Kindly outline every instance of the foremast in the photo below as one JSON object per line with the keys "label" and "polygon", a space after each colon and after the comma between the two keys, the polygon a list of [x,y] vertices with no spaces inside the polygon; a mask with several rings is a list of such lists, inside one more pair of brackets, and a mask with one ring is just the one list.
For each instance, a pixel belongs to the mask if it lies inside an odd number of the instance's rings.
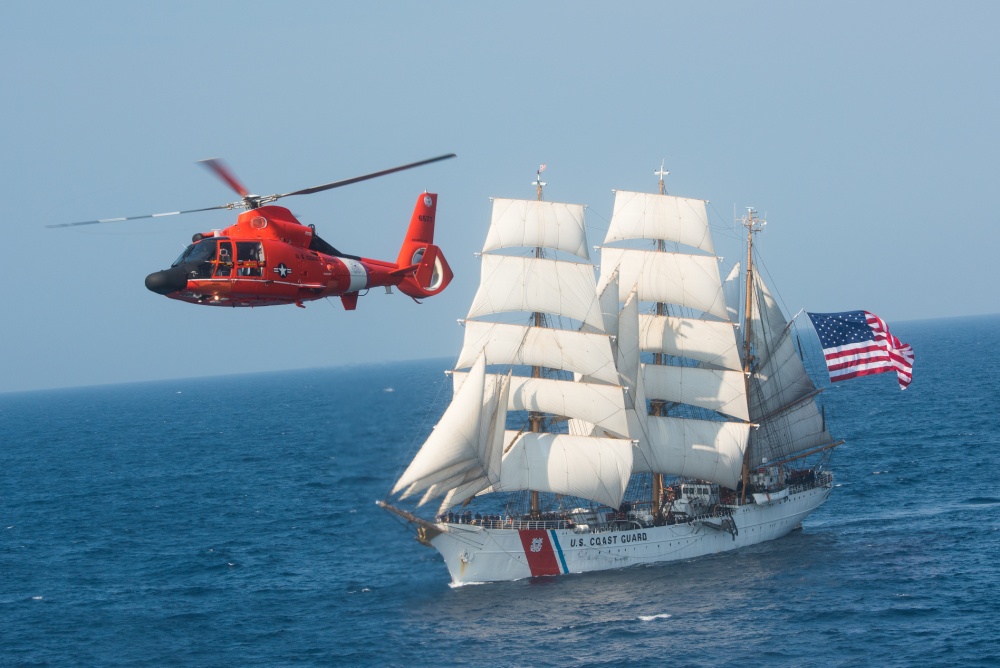
{"label": "foremast", "polygon": [[[491,225],[481,253],[481,281],[465,321],[464,345],[453,370],[454,395],[450,407],[393,490],[403,498],[423,491],[420,504],[442,496],[440,512],[479,495],[500,492],[529,492],[531,516],[540,514],[539,492],[576,497],[618,508],[632,471],[633,448],[611,343],[597,299],[595,276],[587,248],[583,205],[543,201],[539,168],[534,200],[492,198]],[[596,430],[593,434],[554,432],[551,426],[578,419],[592,420]],[[463,414],[468,424],[461,428]]]}

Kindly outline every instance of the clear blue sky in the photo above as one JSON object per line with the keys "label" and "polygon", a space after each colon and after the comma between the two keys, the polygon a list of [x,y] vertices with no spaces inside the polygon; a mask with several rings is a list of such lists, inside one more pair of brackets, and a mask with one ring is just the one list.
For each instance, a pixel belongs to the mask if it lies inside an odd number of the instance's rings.
{"label": "clear blue sky", "polygon": [[[0,284],[0,392],[456,355],[462,338],[460,326],[478,282],[477,252],[486,234],[491,196],[532,197],[534,169],[548,163],[546,199],[586,203],[592,245],[601,242],[610,216],[613,188],[655,190],[654,169],[666,159],[669,192],[708,199],[713,223],[731,229],[734,207],[757,206],[770,222],[759,243],[767,269],[789,311],[869,309],[892,322],[1000,312],[994,269],[999,244],[998,207],[1000,5],[992,2],[437,3],[99,2],[7,3],[1,42],[0,192],[7,212],[3,225],[4,280]],[[286,192],[448,152],[458,159],[342,189],[285,201],[296,215],[345,252],[392,260],[418,193],[439,192],[438,238],[457,276],[447,292],[418,306],[404,296],[372,292],[349,314],[338,302],[312,302],[307,308],[213,309],[168,300],[144,289],[145,274],[168,266],[194,232],[223,227],[235,218],[230,211],[58,231],[45,224],[218,205],[233,195],[194,161],[221,156],[255,193]]]}

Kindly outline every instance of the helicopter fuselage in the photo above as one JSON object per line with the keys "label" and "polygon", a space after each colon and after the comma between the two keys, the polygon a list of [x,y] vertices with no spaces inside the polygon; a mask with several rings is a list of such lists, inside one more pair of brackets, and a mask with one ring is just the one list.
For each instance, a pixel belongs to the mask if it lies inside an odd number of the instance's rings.
{"label": "helicopter fuselage", "polygon": [[146,279],[146,287],[155,293],[194,304],[235,307],[249,307],[291,304],[302,306],[303,302],[333,296],[341,296],[345,309],[354,310],[359,295],[371,288],[397,286],[401,292],[415,298],[432,296],[443,290],[453,276],[439,249],[432,244],[437,195],[425,193],[418,199],[408,231],[396,263],[343,254],[316,235],[313,229],[298,222],[288,209],[278,206],[264,206],[242,213],[235,224],[224,229],[195,235],[192,242],[169,269],[150,274]]}

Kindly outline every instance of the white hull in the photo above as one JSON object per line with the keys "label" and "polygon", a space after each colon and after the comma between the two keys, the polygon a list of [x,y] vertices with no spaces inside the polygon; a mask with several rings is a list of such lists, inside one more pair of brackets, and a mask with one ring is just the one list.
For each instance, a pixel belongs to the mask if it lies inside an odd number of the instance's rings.
{"label": "white hull", "polygon": [[430,540],[431,545],[441,553],[455,584],[513,580],[531,577],[624,568],[629,566],[694,558],[736,549],[779,538],[792,531],[829,496],[832,487],[830,483],[790,494],[765,504],[750,503],[733,508],[732,517],[736,532],[718,526],[724,518],[718,517],[678,524],[633,529],[578,533],[572,529],[535,529],[487,528],[480,526],[448,523],[435,525],[441,532]]}

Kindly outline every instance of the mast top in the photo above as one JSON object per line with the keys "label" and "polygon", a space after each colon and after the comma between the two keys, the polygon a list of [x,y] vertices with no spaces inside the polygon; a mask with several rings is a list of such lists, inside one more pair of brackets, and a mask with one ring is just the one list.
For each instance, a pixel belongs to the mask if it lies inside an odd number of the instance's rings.
{"label": "mast top", "polygon": [[664,162],[666,161],[661,161],[661,165],[659,170],[655,171],[654,174],[659,177],[659,194],[663,195],[666,194],[665,188],[665,184],[664,179],[670,172],[664,169]]}
{"label": "mast top", "polygon": [[536,173],[536,180],[532,182],[532,185],[535,185],[537,190],[537,200],[540,201],[543,199],[542,195],[543,191],[543,187],[547,184],[541,180],[540,175],[546,168],[548,164],[542,163],[539,167]]}
{"label": "mast top", "polygon": [[752,207],[747,207],[747,214],[742,217],[740,221],[744,227],[748,229],[748,234],[762,231],[763,227],[767,224],[766,220],[757,217],[758,211]]}

